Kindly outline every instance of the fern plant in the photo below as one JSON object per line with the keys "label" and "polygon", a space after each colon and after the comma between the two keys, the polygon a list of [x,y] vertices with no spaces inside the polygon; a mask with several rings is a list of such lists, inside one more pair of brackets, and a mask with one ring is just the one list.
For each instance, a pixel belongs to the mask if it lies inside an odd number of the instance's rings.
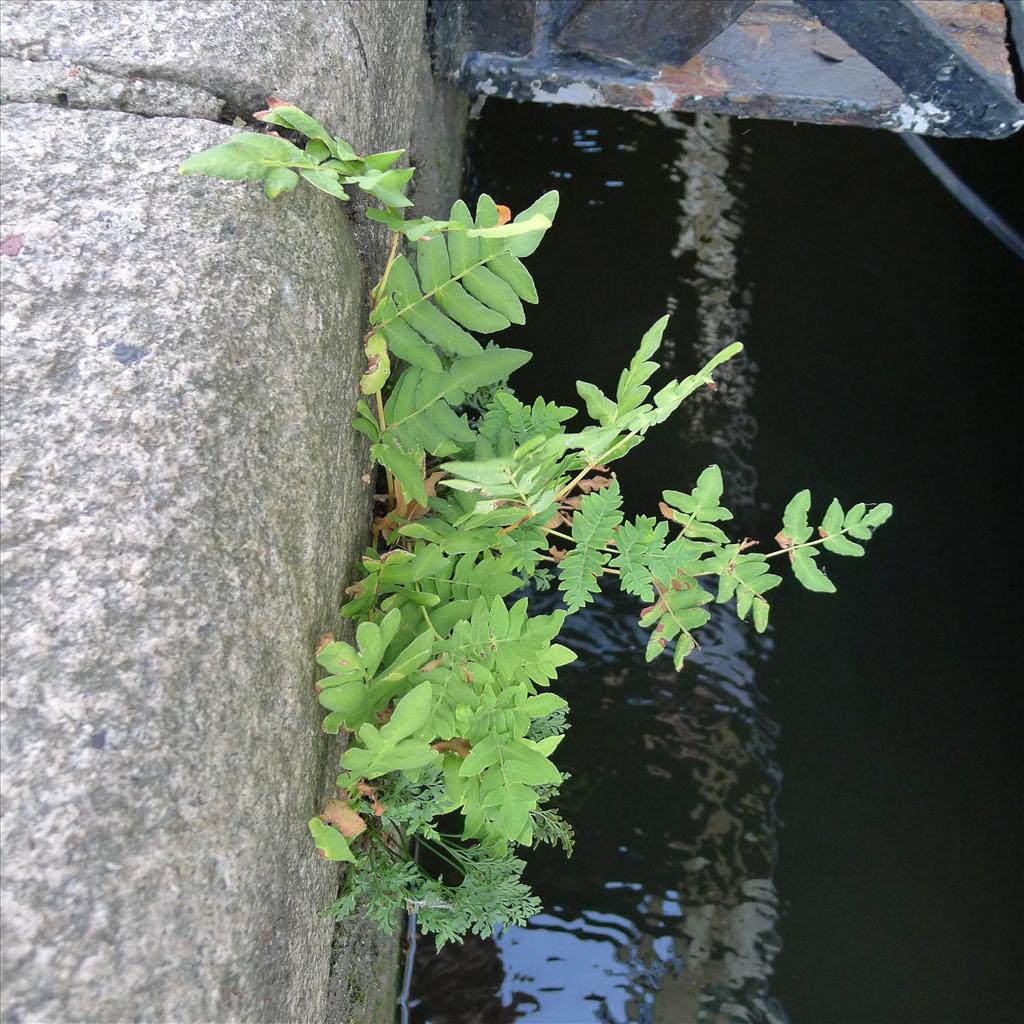
{"label": "fern plant", "polygon": [[[372,296],[355,428],[367,436],[387,490],[342,613],[355,623],[354,644],[326,637],[315,657],[327,674],[316,684],[326,732],[347,735],[335,797],[308,824],[320,856],[349,864],[333,914],[341,919],[361,907],[388,930],[401,910],[416,911],[420,928],[442,943],[528,919],[540,906],[522,879],[521,849],[552,842],[572,851],[573,831],[552,806],[564,777],[552,759],[567,727],[567,703],[549,688],[575,654],[556,641],[566,616],[589,605],[605,582],[637,598],[641,626],[650,631],[646,659],[668,654],[680,671],[715,603],[730,604],[761,633],[769,626],[768,593],[784,581],[778,567],[788,563],[798,583],[815,592],[836,590],[820,563],[822,553],[855,557],[892,511],[889,504],[829,504],[816,529],[810,524],[811,493],[800,491],[785,508],[775,550],[730,535],[719,467],[705,468],[690,491],[665,490],[657,514],[624,518],[619,484],[609,466],[632,451],[692,393],[713,383],[715,369],[742,349],[732,343],[689,377],[652,385],[667,316],[650,327],[611,393],[582,380],[576,385],[587,415],[570,431],[579,410],[538,399],[527,405],[508,386],[508,377],[531,357],[527,351],[493,345],[491,336],[525,320],[525,306],[539,301],[536,286],[525,264],[555,220],[559,195],[551,191],[516,216],[484,194],[473,211],[459,200],[445,220],[402,218],[412,168],[395,169],[401,150],[362,156],[295,106],[274,100],[256,119],[286,130],[292,138],[246,131],[185,161],[181,173],[260,181],[272,200],[303,181],[343,202],[356,187],[381,204],[366,213],[391,231],[389,260]],[[528,597],[515,596],[527,585],[559,588],[566,608],[550,614],[531,614]]]}

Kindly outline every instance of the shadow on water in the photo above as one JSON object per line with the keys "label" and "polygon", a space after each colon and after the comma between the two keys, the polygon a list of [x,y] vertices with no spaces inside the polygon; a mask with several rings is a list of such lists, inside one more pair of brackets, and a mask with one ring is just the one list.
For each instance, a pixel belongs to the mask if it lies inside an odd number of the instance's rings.
{"label": "shadow on water", "polygon": [[[558,679],[573,718],[559,761],[572,774],[559,805],[578,831],[572,860],[545,848],[531,853],[527,876],[546,907],[528,926],[435,953],[430,942],[418,943],[406,1013],[417,1024],[648,1022],[652,1024],[954,1024],[1015,1020],[1020,815],[1014,770],[1018,595],[1011,560],[963,551],[964,536],[1005,530],[1020,517],[1019,467],[1006,464],[1007,416],[1019,398],[1021,267],[948,199],[892,135],[489,102],[474,133],[469,186],[519,210],[549,186],[563,192],[556,228],[530,263],[543,301],[510,342],[539,354],[513,381],[522,394],[575,404],[574,379],[613,382],[644,329],[665,310],[674,313],[663,362],[679,376],[734,337],[748,343],[748,356],[724,374],[719,394],[695,396],[682,422],[660,428],[640,451],[617,466],[630,513],[652,510],[664,486],[688,487],[703,464],[719,462],[740,533],[771,538],[780,507],[800,486],[852,500],[892,498],[898,513],[865,562],[834,568],[840,594],[825,600],[790,586],[778,594],[769,638],[759,638],[719,608],[681,677],[666,663],[645,664],[634,604],[609,593],[568,622],[564,641],[581,655]],[[1022,165],[1020,141],[954,145],[943,154],[1008,217],[1022,211],[998,166]]]}

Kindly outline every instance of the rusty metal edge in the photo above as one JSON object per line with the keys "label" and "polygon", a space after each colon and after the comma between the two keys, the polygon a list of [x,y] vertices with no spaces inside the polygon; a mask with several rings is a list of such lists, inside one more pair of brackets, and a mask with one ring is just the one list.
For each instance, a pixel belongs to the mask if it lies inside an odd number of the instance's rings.
{"label": "rusty metal edge", "polygon": [[[714,95],[694,95],[676,91],[651,75],[624,76],[578,65],[554,68],[540,65],[529,58],[511,58],[499,53],[473,52],[466,55],[457,74],[457,84],[471,93],[525,102],[557,103],[658,112],[669,111],[712,112],[743,118],[756,118],[911,131],[917,134],[952,135],[927,118],[905,118],[902,104],[879,106],[855,100],[824,99],[813,97],[783,97],[740,91]],[[957,126],[959,137],[1001,137],[964,129]],[[1010,134],[1022,125],[1017,124],[1001,134]]]}

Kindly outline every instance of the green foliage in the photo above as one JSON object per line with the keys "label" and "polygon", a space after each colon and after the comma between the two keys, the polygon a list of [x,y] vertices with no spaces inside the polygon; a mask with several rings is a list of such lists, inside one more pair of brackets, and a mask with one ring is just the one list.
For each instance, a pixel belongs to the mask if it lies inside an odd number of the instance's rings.
{"label": "green foliage", "polygon": [[818,529],[820,540],[810,541],[815,531],[807,524],[812,498],[807,489],[794,496],[784,511],[782,529],[776,538],[781,547],[788,552],[794,575],[803,586],[812,591],[834,592],[836,587],[816,562],[820,553],[815,546],[819,544],[826,550],[841,555],[862,556],[865,549],[849,537],[867,540],[871,538],[873,529],[889,519],[893,507],[888,503],[880,503],[868,510],[866,504],[858,503],[845,515],[838,499],[833,499]]}
{"label": "green foliage", "polygon": [[362,724],[357,732],[359,742],[351,744],[342,758],[342,766],[361,778],[372,780],[394,771],[414,771],[436,762],[440,754],[430,746],[428,731],[424,728],[430,719],[433,694],[430,682],[423,682],[399,699],[389,720],[378,728],[369,723]]}
{"label": "green foliage", "polygon": [[416,453],[415,457],[422,457],[423,452],[436,456],[450,456],[471,447],[476,436],[469,426],[466,415],[458,415],[454,409],[464,404],[468,393],[503,380],[530,358],[530,354],[521,350],[492,348],[467,357],[453,357],[447,367],[436,371],[410,366],[398,379],[385,406],[387,429],[383,435],[385,444]]}
{"label": "green foliage", "polygon": [[[567,703],[549,688],[574,654],[556,641],[566,616],[591,603],[605,580],[638,599],[649,661],[666,652],[680,671],[710,616],[708,605],[735,602],[736,614],[762,633],[769,624],[769,593],[783,582],[770,560],[786,558],[802,586],[823,593],[836,588],[819,564],[821,553],[861,557],[864,543],[891,516],[892,506],[830,503],[816,531],[809,523],[811,494],[801,490],[786,507],[776,550],[761,552],[756,541],[731,539],[719,467],[705,468],[689,491],[664,490],[659,515],[624,519],[619,485],[610,469],[697,389],[713,385],[714,370],[742,349],[732,343],[691,376],[652,386],[668,318],[663,316],[645,334],[611,395],[590,382],[576,382],[589,421],[568,430],[579,411],[537,399],[525,404],[508,387],[508,378],[530,354],[477,340],[525,322],[525,307],[539,298],[525,263],[554,221],[559,197],[552,191],[515,217],[484,194],[473,211],[458,201],[446,220],[403,219],[404,189],[414,170],[395,167],[401,150],[362,157],[295,106],[276,101],[256,118],[307,139],[303,148],[284,138],[247,131],[184,162],[181,173],[260,181],[272,199],[294,189],[301,180],[343,201],[353,185],[381,203],[366,214],[392,231],[391,255],[373,294],[361,390],[378,408],[359,398],[353,427],[371,441],[370,454],[387,483],[388,496],[341,613],[355,623],[355,643],[329,641],[316,656],[327,675],[316,684],[326,732],[348,735],[334,806],[308,824],[322,858],[350,863],[331,913],[340,918],[361,907],[384,928],[393,927],[400,910],[415,910],[420,928],[442,943],[527,920],[540,906],[525,884],[517,849],[546,841],[572,852],[573,832],[551,804],[564,778],[552,759],[567,727]],[[530,615],[528,598],[510,599],[524,584],[557,585],[567,609],[546,615]]]}
{"label": "green foliage", "polygon": [[701,538],[727,544],[729,537],[713,523],[732,519],[732,514],[718,504],[722,496],[724,487],[719,467],[712,465],[701,473],[692,492],[686,493],[670,490],[663,492],[662,514],[670,521],[680,524],[680,536],[692,539]]}
{"label": "green foliage", "polygon": [[334,827],[324,822],[318,816],[309,820],[308,825],[321,857],[327,860],[356,863],[356,860],[344,836]]}
{"label": "green foliage", "polygon": [[675,641],[673,660],[676,671],[682,670],[684,658],[698,645],[691,631],[703,625],[710,619],[710,615],[702,606],[710,600],[710,595],[699,586],[694,579],[680,570],[665,583],[655,579],[657,598],[654,604],[643,610],[640,620],[640,626],[653,629],[646,650],[646,660],[651,661],[666,649],[669,642]]}
{"label": "green foliage", "polygon": [[598,581],[615,550],[609,546],[614,543],[617,530],[622,521],[621,498],[617,482],[613,481],[610,485],[582,498],[579,510],[572,518],[572,546],[560,564],[559,590],[564,594],[569,613],[574,612],[591,601],[600,588]]}
{"label": "green foliage", "polygon": [[302,149],[278,135],[247,132],[233,136],[229,141],[196,154],[182,163],[178,172],[187,175],[201,175],[232,180],[244,179],[262,181],[267,196],[272,199],[295,189],[301,178],[314,187],[345,202],[350,198],[343,186],[354,185],[393,209],[412,205],[402,191],[413,175],[413,168],[389,169],[404,151],[400,150],[360,157],[341,138],[332,138],[323,126],[293,105],[271,100],[271,109],[255,114],[257,120],[304,134],[309,140]]}

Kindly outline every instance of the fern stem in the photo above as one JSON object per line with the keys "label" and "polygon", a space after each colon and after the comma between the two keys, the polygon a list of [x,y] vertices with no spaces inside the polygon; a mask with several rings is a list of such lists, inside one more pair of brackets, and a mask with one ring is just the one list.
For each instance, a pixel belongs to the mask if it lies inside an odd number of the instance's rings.
{"label": "fern stem", "polygon": [[437,856],[446,862],[464,877],[466,876],[466,870],[464,866],[448,855],[448,847],[443,850],[439,846],[428,840],[423,835],[418,835],[417,838],[419,843],[432,851]]}
{"label": "fern stem", "polygon": [[693,525],[697,515],[697,510],[695,509],[690,515],[685,524],[680,524],[680,537],[685,537],[689,528]]}
{"label": "fern stem", "polygon": [[555,495],[555,501],[560,502],[592,471],[601,464],[620,447],[637,435],[637,431],[632,431],[625,435],[614,445],[606,451],[596,460],[587,465],[583,470]]}
{"label": "fern stem", "polygon": [[[400,236],[398,232],[392,232],[389,252],[381,278],[371,293],[371,301],[375,305],[383,294],[392,268],[396,258]],[[379,427],[382,435],[386,430],[386,424],[383,400],[379,389],[375,394]],[[393,509],[396,503],[396,497],[395,483],[392,473],[385,467],[390,506],[389,511]]]}
{"label": "fern stem", "polygon": [[786,547],[782,547],[775,551],[765,554],[765,559],[776,557],[804,548],[820,546],[828,539],[844,535],[850,532],[846,527],[836,532],[815,540],[803,542]]}
{"label": "fern stem", "polygon": [[390,247],[384,270],[380,279],[371,293],[371,299],[375,305],[379,300],[384,291],[392,267],[395,260],[400,236],[398,232],[392,232],[392,235]]}
{"label": "fern stem", "polygon": [[[397,505],[397,495],[395,481],[393,476],[390,470],[384,467],[386,476],[388,490],[389,506],[388,511],[392,512]],[[379,390],[375,393],[378,421],[382,437],[385,432],[387,427],[384,407],[381,391]]]}
{"label": "fern stem", "polygon": [[[545,525],[540,528],[545,534],[549,534],[553,537],[559,537],[564,541],[570,541],[575,545],[575,538],[561,532],[556,529],[548,529]],[[610,548],[606,545],[603,545],[596,549],[598,551],[605,551],[610,555],[618,555],[618,548]]]}
{"label": "fern stem", "polygon": [[437,630],[432,622],[425,606],[420,605],[420,610],[425,621],[437,639],[442,639],[441,635]]}
{"label": "fern stem", "polygon": [[[559,503],[592,471],[600,465],[620,447],[637,435],[637,431],[632,431],[624,436],[596,460],[590,463],[555,495],[554,502]],[[497,536],[499,537],[509,534],[535,517],[537,513],[530,511],[514,523],[499,530]]]}
{"label": "fern stem", "polygon": [[550,529],[541,527],[543,533],[554,536],[575,543],[575,539],[570,535],[561,532],[555,529]]}
{"label": "fern stem", "polygon": [[526,515],[522,517],[514,523],[499,530],[497,536],[500,537],[515,531],[520,526],[532,519],[537,514],[531,511]]}
{"label": "fern stem", "polygon": [[[621,576],[620,570],[608,566],[604,566],[601,573],[614,575]],[[552,557],[542,556],[538,561],[549,562],[559,565],[559,560]]]}
{"label": "fern stem", "polygon": [[[569,541],[575,544],[576,542],[575,538],[570,535],[561,532],[555,529],[542,528],[542,532],[549,535],[552,535],[564,540]],[[595,549],[611,554],[619,554],[618,550],[614,548],[606,546],[601,546]]]}

